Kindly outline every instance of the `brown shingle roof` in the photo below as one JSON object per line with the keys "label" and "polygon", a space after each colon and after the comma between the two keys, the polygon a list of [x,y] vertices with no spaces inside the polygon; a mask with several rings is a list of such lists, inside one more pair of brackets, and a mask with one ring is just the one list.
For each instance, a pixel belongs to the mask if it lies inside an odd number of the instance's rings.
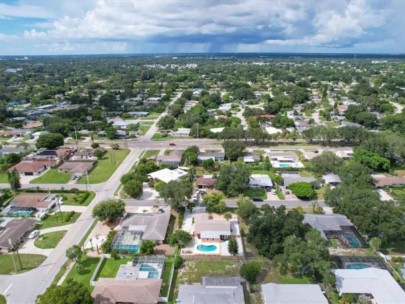
{"label": "brown shingle roof", "polygon": [[45,201],[46,197],[50,195],[49,194],[43,193],[22,193],[14,197],[10,204],[12,206],[20,208],[47,208],[49,205],[50,201]]}
{"label": "brown shingle roof", "polygon": [[0,247],[7,248],[9,248],[9,239],[11,239],[13,243],[15,243],[19,241],[28,231],[31,231],[34,227],[36,223],[36,221],[32,219],[17,219],[11,221],[7,223],[5,227],[5,231],[0,235]]}
{"label": "brown shingle roof", "polygon": [[32,129],[37,128],[43,126],[43,123],[39,121],[34,121],[29,123],[28,123],[23,126],[24,129]]}
{"label": "brown shingle roof", "polygon": [[215,179],[213,178],[198,177],[196,180],[196,185],[199,186],[214,186],[215,182]]}
{"label": "brown shingle roof", "polygon": [[60,171],[71,173],[84,173],[91,170],[94,164],[94,162],[92,161],[67,161],[69,162],[64,162],[59,168]]}
{"label": "brown shingle roof", "polygon": [[405,179],[401,177],[391,176],[386,176],[384,177],[373,177],[373,182],[376,187],[386,187],[400,185],[404,185],[405,183]]}
{"label": "brown shingle roof", "polygon": [[106,278],[99,278],[92,293],[95,304],[129,303],[140,304],[154,304],[158,303],[162,281],[163,280],[157,279],[125,280],[121,280]]}
{"label": "brown shingle roof", "polygon": [[9,171],[16,170],[19,172],[30,172],[35,173],[42,169],[46,166],[49,166],[53,164],[55,162],[51,161],[21,161],[21,162],[14,166],[9,169]]}

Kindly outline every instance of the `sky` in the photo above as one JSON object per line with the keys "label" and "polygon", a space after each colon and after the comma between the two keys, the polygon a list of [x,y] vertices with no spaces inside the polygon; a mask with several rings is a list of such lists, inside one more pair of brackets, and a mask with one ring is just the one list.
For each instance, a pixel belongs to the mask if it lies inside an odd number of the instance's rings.
{"label": "sky", "polygon": [[405,53],[405,0],[64,0],[0,0],[0,55],[7,55],[107,54],[162,53],[237,52],[294,52],[317,53],[388,53],[392,54]]}

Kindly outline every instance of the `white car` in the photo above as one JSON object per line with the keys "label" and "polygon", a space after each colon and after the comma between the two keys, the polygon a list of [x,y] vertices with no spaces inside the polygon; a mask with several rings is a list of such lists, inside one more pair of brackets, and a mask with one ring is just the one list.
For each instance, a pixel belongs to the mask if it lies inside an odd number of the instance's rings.
{"label": "white car", "polygon": [[35,239],[39,234],[39,230],[35,230],[31,232],[28,237],[30,239]]}

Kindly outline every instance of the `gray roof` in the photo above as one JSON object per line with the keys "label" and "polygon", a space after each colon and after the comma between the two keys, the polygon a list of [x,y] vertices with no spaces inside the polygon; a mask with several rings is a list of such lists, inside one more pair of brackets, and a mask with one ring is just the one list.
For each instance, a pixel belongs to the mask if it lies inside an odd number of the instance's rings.
{"label": "gray roof", "polygon": [[13,243],[18,243],[19,240],[25,235],[32,230],[37,222],[35,220],[31,219],[14,219],[16,220],[12,220],[6,224],[5,228],[3,231],[0,235],[0,247],[5,248],[9,248],[9,240],[10,238]]}
{"label": "gray roof", "polygon": [[232,277],[228,278],[224,277],[203,277],[203,285],[180,285],[179,290],[177,303],[182,304],[212,304],[216,303],[227,304],[245,304],[244,297],[243,288],[238,277]]}
{"label": "gray roof", "polygon": [[284,182],[284,186],[288,187],[291,184],[301,182],[305,182],[309,183],[316,182],[316,179],[313,177],[303,177],[298,174],[282,174],[282,175]]}
{"label": "gray roof", "polygon": [[143,227],[143,231],[142,240],[146,240],[163,241],[165,238],[168,225],[170,218],[170,213],[166,212],[165,213],[151,214],[128,214],[126,218],[123,221],[121,227],[128,227],[132,226]]}
{"label": "gray roof", "polygon": [[249,178],[249,186],[254,187],[272,187],[273,185],[272,181],[268,175],[266,174],[252,174]]}
{"label": "gray roof", "polygon": [[326,238],[324,231],[341,231],[343,226],[353,226],[352,222],[344,215],[334,214],[305,214],[304,217],[303,223],[308,224],[315,229],[319,231],[324,238]]}
{"label": "gray roof", "polygon": [[262,291],[265,304],[328,304],[327,300],[323,294],[321,289],[318,284],[280,284],[271,283],[267,284],[262,284]]}
{"label": "gray roof", "polygon": [[327,184],[338,183],[342,182],[341,181],[340,177],[337,174],[331,173],[327,174],[326,174],[322,176],[322,178],[325,182]]}

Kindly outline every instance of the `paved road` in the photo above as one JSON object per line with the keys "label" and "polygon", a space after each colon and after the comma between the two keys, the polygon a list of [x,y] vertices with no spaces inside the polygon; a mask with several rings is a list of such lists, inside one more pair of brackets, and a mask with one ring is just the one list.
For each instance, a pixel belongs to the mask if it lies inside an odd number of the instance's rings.
{"label": "paved road", "polygon": [[[254,202],[254,204],[258,207],[262,207],[260,206],[267,205],[277,207],[284,205],[288,208],[293,208],[297,207],[308,208],[312,207],[312,204],[314,201],[289,200],[275,200],[273,201]],[[235,208],[237,207],[236,200],[234,199],[226,199],[225,202],[227,207],[231,208]],[[324,200],[320,200],[316,201],[319,205],[323,207],[326,206],[324,202]]]}

